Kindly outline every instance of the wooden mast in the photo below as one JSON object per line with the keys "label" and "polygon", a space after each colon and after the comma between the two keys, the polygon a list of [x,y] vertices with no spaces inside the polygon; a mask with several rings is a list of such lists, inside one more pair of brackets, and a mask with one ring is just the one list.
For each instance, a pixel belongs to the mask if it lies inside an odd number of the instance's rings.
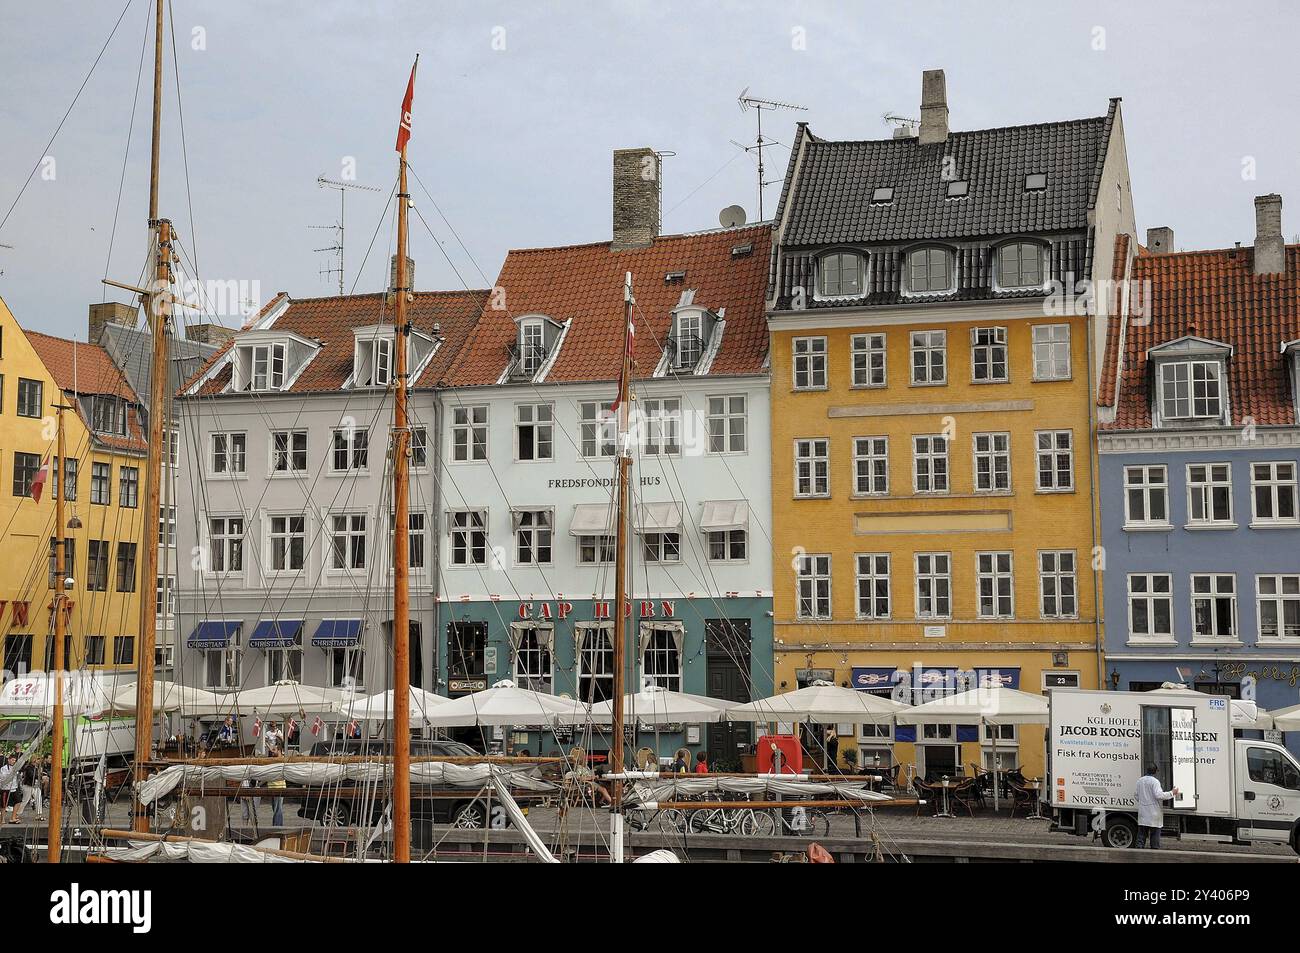
{"label": "wooden mast", "polygon": [[410,328],[407,316],[407,301],[410,290],[407,264],[408,248],[408,209],[410,202],[407,179],[407,143],[409,139],[411,98],[418,60],[418,54],[410,78],[399,140],[398,229],[394,289],[394,366],[396,382],[392,441],[394,518],[393,539],[394,603],[392,629],[394,685],[393,698],[393,860],[399,863],[410,863],[410,670],[409,544],[409,470],[410,438],[408,420],[408,345]]}
{"label": "wooden mast", "polygon": [[55,675],[53,713],[52,763],[48,809],[47,858],[48,863],[59,863],[61,859],[61,830],[63,811],[63,772],[64,738],[63,673],[66,663],[64,647],[65,629],[65,565],[64,476],[67,471],[63,413],[66,406],[61,402],[56,405],[57,437],[57,456],[54,462],[55,502],[55,522],[53,543],[55,552],[55,593],[53,602],[54,636],[55,641],[52,665]]}
{"label": "wooden mast", "polygon": [[615,587],[615,614],[612,646],[614,659],[610,764],[610,773],[614,776],[611,795],[611,856],[614,863],[623,863],[622,775],[624,770],[624,717],[626,621],[627,613],[629,471],[631,464],[629,429],[630,413],[630,382],[632,374],[633,313],[632,276],[628,271],[625,275],[624,297],[625,307],[625,337],[617,403],[618,410],[617,509]]}
{"label": "wooden mast", "polygon": [[[164,0],[157,0],[156,18],[150,190],[149,199],[149,228],[156,232],[153,279],[145,299],[152,342],[151,382],[149,400],[145,506],[141,516],[143,522],[139,614],[134,772],[137,787],[146,779],[146,765],[152,754],[154,656],[156,637],[156,605],[147,585],[157,579],[162,458],[166,428],[165,411],[167,404],[164,394],[168,385],[168,340],[171,310],[171,222],[158,216],[163,63]],[[133,830],[141,832],[149,831],[148,807],[134,799]]]}

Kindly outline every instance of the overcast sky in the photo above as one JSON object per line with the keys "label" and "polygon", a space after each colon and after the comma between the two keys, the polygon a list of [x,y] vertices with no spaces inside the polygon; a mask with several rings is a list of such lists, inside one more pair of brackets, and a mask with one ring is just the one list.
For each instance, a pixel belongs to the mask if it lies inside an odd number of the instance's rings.
{"label": "overcast sky", "polygon": [[[347,284],[364,292],[382,287],[393,228],[385,221],[359,281],[358,269],[397,173],[393,142],[410,61],[420,52],[410,162],[469,251],[467,256],[417,185],[414,200],[447,254],[413,217],[411,233],[418,289],[462,288],[490,286],[508,248],[604,240],[610,236],[610,152],[643,144],[676,154],[664,162],[665,232],[716,227],[719,209],[736,202],[757,218],[755,162],[729,141],[753,140],[755,116],[737,107],[739,91],[805,105],[806,113],[776,113],[764,132],[787,144],[797,118],[825,138],[884,138],[891,133],[881,114],[918,115],[921,70],[946,68],[951,127],[959,130],[1102,115],[1111,96],[1122,96],[1139,229],[1170,224],[1180,249],[1252,242],[1254,194],[1283,193],[1285,235],[1300,233],[1300,192],[1294,191],[1300,143],[1294,61],[1300,14],[1291,3],[1051,3],[616,2],[256,2],[173,0],[188,163],[188,195],[169,38],[161,205],[206,279],[258,282],[263,299],[282,289],[298,296],[329,295],[337,287],[321,275],[331,232],[308,228],[337,221],[338,193],[317,188],[316,176],[344,177],[351,156],[357,181],[383,191],[350,193],[347,208]],[[0,294],[27,327],[85,338],[86,304],[100,300],[150,0],[133,0],[121,26],[55,141],[0,234]],[[0,0],[0,218],[7,212],[120,13],[126,0]],[[145,264],[151,46],[146,57],[109,273],[135,282]],[[789,152],[773,147],[767,177],[780,179]],[[780,194],[774,184],[765,191],[769,216]]]}

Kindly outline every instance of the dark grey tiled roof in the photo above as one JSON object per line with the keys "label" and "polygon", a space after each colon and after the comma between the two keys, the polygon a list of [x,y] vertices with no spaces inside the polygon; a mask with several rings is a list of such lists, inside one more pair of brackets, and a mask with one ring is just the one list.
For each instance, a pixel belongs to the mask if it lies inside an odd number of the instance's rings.
{"label": "dark grey tiled roof", "polygon": [[[148,404],[152,366],[152,336],[149,332],[110,323],[105,325],[101,331],[100,342],[143,403]],[[173,337],[170,346],[171,369],[168,393],[174,393],[217,350],[215,346]]]}
{"label": "dark grey tiled roof", "polygon": [[[825,141],[808,134],[806,151],[791,192],[789,180],[783,192],[781,210],[789,202],[789,218],[781,244],[798,248],[843,243],[863,244],[1077,230],[1087,228],[1117,102],[1113,100],[1106,116],[1071,121],[951,133],[945,142],[921,146],[916,138],[867,141]],[[945,156],[952,156],[954,178],[968,180],[970,193],[964,198],[948,198],[944,170]],[[1025,177],[1032,173],[1047,173],[1046,190],[1026,192]],[[893,187],[895,196],[889,204],[872,204],[872,191],[881,187]]]}

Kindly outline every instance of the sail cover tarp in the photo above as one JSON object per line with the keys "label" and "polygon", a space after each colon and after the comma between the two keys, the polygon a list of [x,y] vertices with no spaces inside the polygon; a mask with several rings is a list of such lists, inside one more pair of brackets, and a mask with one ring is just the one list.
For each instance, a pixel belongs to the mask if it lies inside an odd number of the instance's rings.
{"label": "sail cover tarp", "polygon": [[359,640],[361,628],[361,619],[327,619],[320,622],[312,637],[312,645],[316,647],[348,647],[355,646]]}
{"label": "sail cover tarp", "polygon": [[248,642],[250,647],[261,649],[274,649],[294,647],[300,643],[303,620],[260,620]]}
{"label": "sail cover tarp", "polygon": [[238,621],[218,620],[206,620],[199,623],[187,641],[187,647],[194,649],[219,649],[228,647],[234,637],[241,627],[242,623]]}
{"label": "sail cover tarp", "polygon": [[679,779],[664,779],[657,781],[635,781],[627,798],[633,804],[676,800],[684,796],[694,796],[718,792],[753,795],[768,794],[809,798],[816,797],[846,800],[877,801],[892,800],[889,796],[871,790],[862,783],[831,783],[800,781],[777,776],[731,777],[687,776]]}
{"label": "sail cover tarp", "polygon": [[615,519],[611,503],[582,503],[575,505],[573,517],[570,526],[570,534],[574,536],[613,536],[615,531]]}

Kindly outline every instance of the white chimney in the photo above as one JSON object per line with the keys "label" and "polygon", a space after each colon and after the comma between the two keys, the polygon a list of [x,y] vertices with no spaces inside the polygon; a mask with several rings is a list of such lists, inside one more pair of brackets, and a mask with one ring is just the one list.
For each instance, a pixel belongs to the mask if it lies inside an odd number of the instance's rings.
{"label": "white chimney", "polygon": [[1281,217],[1282,199],[1279,194],[1269,194],[1256,197],[1254,201],[1256,212],[1256,233],[1254,253],[1254,273],[1258,275],[1269,274],[1280,274],[1285,272],[1285,250],[1281,227]]}
{"label": "white chimney", "polygon": [[920,145],[945,142],[949,132],[945,72],[941,69],[923,71],[921,109],[921,120],[919,136]]}

